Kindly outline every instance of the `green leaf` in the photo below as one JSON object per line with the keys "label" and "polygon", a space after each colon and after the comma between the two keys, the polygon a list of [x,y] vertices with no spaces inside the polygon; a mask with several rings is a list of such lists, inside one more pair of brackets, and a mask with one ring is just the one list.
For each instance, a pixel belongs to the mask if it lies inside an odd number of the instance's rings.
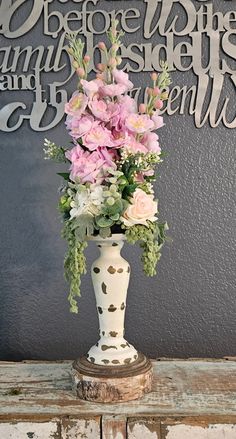
{"label": "green leaf", "polygon": [[110,218],[114,221],[120,220],[119,219],[120,215],[118,212],[117,214],[111,215]]}
{"label": "green leaf", "polygon": [[74,223],[72,226],[72,230],[75,230],[75,233],[77,238],[81,243],[85,240],[87,236],[92,236],[94,232],[94,220],[92,215],[88,214],[83,214],[81,215],[75,219]]}
{"label": "green leaf", "polygon": [[99,231],[99,235],[103,238],[105,239],[106,238],[111,236],[111,231],[110,227],[103,227],[105,228],[101,228]]}
{"label": "green leaf", "polygon": [[126,198],[130,196],[133,192],[135,192],[136,189],[138,185],[135,183],[133,184],[131,184],[125,187],[123,193],[123,197]]}
{"label": "green leaf", "polygon": [[134,165],[132,166],[131,166],[128,173],[127,178],[129,182],[133,182],[133,178],[132,178],[138,169],[139,168],[135,165]]}
{"label": "green leaf", "polygon": [[117,199],[113,205],[112,206],[106,205],[104,210],[106,215],[109,216],[115,215],[121,213],[123,209],[123,205],[121,199]]}
{"label": "green leaf", "polygon": [[129,170],[130,166],[129,161],[128,163],[127,161],[123,163],[122,167],[122,171],[125,176],[126,177],[127,177]]}
{"label": "green leaf", "polygon": [[69,179],[70,174],[68,173],[57,173],[57,175],[61,176],[63,178],[68,181]]}
{"label": "green leaf", "polygon": [[112,219],[108,218],[105,216],[101,215],[96,218],[96,224],[97,224],[99,228],[106,228],[112,226],[114,222]]}
{"label": "green leaf", "polygon": [[129,184],[128,180],[127,179],[123,174],[122,177],[119,178],[117,182],[120,188],[122,189]]}

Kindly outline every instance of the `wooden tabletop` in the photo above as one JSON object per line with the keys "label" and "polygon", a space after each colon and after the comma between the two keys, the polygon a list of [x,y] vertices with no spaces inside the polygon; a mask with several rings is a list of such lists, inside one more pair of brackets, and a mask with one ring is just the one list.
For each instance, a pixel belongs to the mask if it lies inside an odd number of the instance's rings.
{"label": "wooden tabletop", "polygon": [[191,416],[212,415],[231,416],[236,415],[236,362],[234,358],[227,360],[165,360],[153,361],[154,375],[153,390],[141,400],[115,404],[100,404],[88,402],[77,399],[71,389],[71,379],[70,375],[71,361],[51,362],[0,362],[0,419],[10,419],[17,416],[24,418],[28,416],[46,417],[70,415],[75,416],[96,416],[112,414],[130,416]]}

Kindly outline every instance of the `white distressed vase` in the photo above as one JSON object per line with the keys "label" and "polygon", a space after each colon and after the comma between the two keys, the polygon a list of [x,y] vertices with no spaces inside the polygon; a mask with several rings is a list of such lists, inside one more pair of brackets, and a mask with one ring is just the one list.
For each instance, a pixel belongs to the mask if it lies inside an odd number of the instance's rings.
{"label": "white distressed vase", "polygon": [[91,347],[87,355],[87,360],[92,363],[99,365],[117,366],[130,364],[136,361],[138,357],[138,353],[134,347],[124,339],[124,324],[127,292],[129,283],[130,273],[130,264],[121,256],[120,252],[124,244],[124,234],[114,234],[109,238],[103,239],[100,237],[94,237],[90,239],[96,242],[100,252],[99,258],[92,264],[91,271],[92,278],[95,294],[99,320],[100,338],[96,344]]}

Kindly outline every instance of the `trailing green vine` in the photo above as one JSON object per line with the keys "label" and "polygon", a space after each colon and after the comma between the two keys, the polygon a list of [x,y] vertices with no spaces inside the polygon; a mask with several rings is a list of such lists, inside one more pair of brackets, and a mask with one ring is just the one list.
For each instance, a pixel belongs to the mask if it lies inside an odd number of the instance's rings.
{"label": "trailing green vine", "polygon": [[156,273],[156,266],[161,256],[160,251],[166,239],[165,231],[169,229],[168,228],[167,223],[153,223],[149,221],[148,226],[138,224],[131,227],[125,231],[125,235],[129,243],[132,244],[139,242],[140,246],[143,251],[141,258],[143,265],[143,270],[147,276],[154,276]]}
{"label": "trailing green vine", "polygon": [[84,253],[84,251],[87,246],[87,241],[81,242],[76,235],[76,230],[72,227],[74,226],[73,221],[67,220],[64,224],[62,235],[67,241],[68,245],[68,249],[64,261],[64,273],[65,279],[70,283],[70,289],[69,293],[68,300],[70,304],[70,311],[74,313],[78,313],[78,306],[76,301],[76,297],[80,296],[81,275],[86,274],[86,259]]}

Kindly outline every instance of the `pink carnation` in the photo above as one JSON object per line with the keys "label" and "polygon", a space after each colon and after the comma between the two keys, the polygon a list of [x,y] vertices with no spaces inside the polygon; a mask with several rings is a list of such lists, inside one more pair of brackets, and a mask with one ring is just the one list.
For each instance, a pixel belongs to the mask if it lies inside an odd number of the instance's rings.
{"label": "pink carnation", "polygon": [[154,123],[150,118],[148,115],[130,114],[132,115],[129,115],[125,122],[126,127],[131,131],[140,134],[146,133],[145,132],[154,128]]}
{"label": "pink carnation", "polygon": [[71,98],[67,104],[66,102],[65,109],[65,113],[72,116],[80,117],[87,105],[88,101],[88,99],[84,94],[77,91],[75,92],[74,92]]}
{"label": "pink carnation", "polygon": [[134,85],[129,79],[129,78],[128,74],[122,71],[123,70],[113,69],[112,73],[113,75],[113,77],[117,83],[118,84],[124,85],[126,87],[126,91],[130,90],[132,89]]}

